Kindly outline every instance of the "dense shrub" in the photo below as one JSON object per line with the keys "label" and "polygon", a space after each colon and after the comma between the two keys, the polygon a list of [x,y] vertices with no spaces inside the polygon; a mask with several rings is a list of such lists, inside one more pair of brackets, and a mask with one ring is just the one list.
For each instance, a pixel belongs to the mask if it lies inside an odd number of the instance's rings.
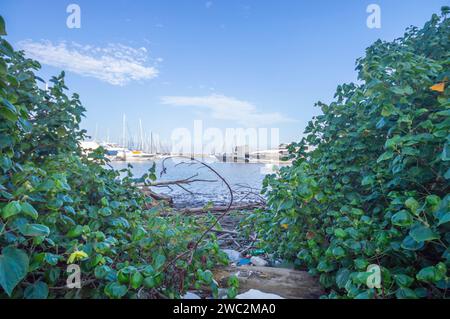
{"label": "dense shrub", "polygon": [[[290,150],[295,163],[266,178],[264,191],[268,197],[269,208],[251,216],[249,221],[256,226],[266,248],[287,259],[294,260],[299,267],[304,267],[320,278],[320,282],[329,292],[329,297],[370,298],[408,298],[445,297],[449,287],[448,269],[450,265],[450,198],[449,191],[450,169],[450,102],[449,98],[450,58],[450,8],[444,7],[441,16],[435,15],[421,29],[410,27],[404,36],[392,42],[377,41],[367,49],[365,57],[357,61],[358,84],[345,84],[338,87],[334,101],[329,105],[318,103],[324,113],[309,122],[303,141],[291,145]],[[380,265],[382,272],[382,289],[369,289],[366,283],[369,273],[366,268],[373,264]]]}
{"label": "dense shrub", "polygon": [[[51,79],[52,85],[47,91],[37,85],[40,80],[33,72],[41,67],[38,62],[25,58],[23,52],[16,52],[7,41],[0,37],[0,288],[0,297],[29,298],[81,297],[85,298],[156,297],[176,297],[191,286],[211,285],[215,292],[216,286],[208,269],[224,258],[216,243],[207,236],[190,261],[190,254],[182,255],[199,239],[200,231],[206,227],[197,219],[181,217],[161,217],[159,208],[133,186],[133,178],[129,169],[120,172],[104,167],[107,163],[101,150],[91,154],[89,158],[82,154],[79,143],[86,135],[78,126],[85,111],[76,95],[67,97],[63,74]],[[82,289],[66,289],[67,264],[77,263],[81,268]],[[4,21],[0,16],[0,35],[5,35]],[[150,171],[143,178],[154,178],[154,172]]]}

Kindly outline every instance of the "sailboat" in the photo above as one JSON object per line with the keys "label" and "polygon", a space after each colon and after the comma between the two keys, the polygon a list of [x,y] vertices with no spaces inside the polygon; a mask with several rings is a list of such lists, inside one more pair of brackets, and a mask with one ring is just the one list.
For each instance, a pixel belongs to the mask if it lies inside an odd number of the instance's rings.
{"label": "sailboat", "polygon": [[126,115],[124,115],[123,120],[123,139],[124,147],[119,154],[122,159],[126,161],[133,161],[150,160],[154,158],[156,154],[144,152],[144,137],[142,125],[142,121],[140,118],[139,120],[140,144],[137,149],[129,149],[125,147],[126,143]]}

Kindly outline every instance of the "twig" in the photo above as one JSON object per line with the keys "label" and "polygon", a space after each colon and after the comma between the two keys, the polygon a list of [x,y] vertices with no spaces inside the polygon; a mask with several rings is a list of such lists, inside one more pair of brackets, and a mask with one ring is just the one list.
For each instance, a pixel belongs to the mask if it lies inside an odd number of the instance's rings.
{"label": "twig", "polygon": [[[227,187],[230,193],[230,201],[227,207],[224,211],[208,229],[204,231],[200,237],[193,246],[190,250],[191,254],[188,263],[191,264],[193,260],[193,257],[199,245],[207,234],[213,230],[217,226],[221,219],[225,217],[232,206],[233,205],[234,197],[232,189],[228,182],[213,168],[209,165],[201,161],[196,159],[192,159],[184,156],[175,156],[171,157],[166,157],[162,162],[162,170],[161,175],[168,171],[165,167],[165,161],[171,158],[183,158],[188,159],[191,161],[196,162],[206,167],[219,177]],[[178,259],[184,256],[188,251],[187,252],[179,255],[174,258],[165,268],[166,269]]]}
{"label": "twig", "polygon": [[213,232],[227,234],[235,235],[239,235],[240,234],[236,231],[228,230],[222,229],[224,230],[215,229],[210,230]]}
{"label": "twig", "polygon": [[252,239],[251,243],[243,250],[241,252],[242,256],[243,255],[254,246],[254,242],[255,243],[257,239],[257,235],[255,233],[255,235]]}

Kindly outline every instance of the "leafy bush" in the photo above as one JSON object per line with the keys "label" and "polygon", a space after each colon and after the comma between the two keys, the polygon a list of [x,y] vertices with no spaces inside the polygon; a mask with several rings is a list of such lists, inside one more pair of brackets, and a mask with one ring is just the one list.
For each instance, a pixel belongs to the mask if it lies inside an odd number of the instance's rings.
{"label": "leafy bush", "polygon": [[[442,16],[434,15],[421,30],[411,26],[403,37],[392,42],[377,41],[367,49],[365,57],[357,61],[360,84],[345,84],[338,87],[334,102],[329,105],[318,103],[324,113],[309,122],[304,140],[290,146],[291,157],[295,159],[294,164],[265,179],[264,190],[268,198],[268,209],[251,216],[248,221],[256,225],[266,248],[287,259],[294,260],[298,266],[308,268],[311,274],[319,276],[321,284],[329,290],[329,297],[362,298],[408,298],[445,297],[450,284],[448,274],[450,263],[450,198],[449,191],[450,169],[450,104],[448,87],[450,74],[450,22],[447,16],[450,8],[444,6]],[[382,273],[382,289],[369,289],[366,284],[369,274],[367,267],[373,264],[380,265]]]}
{"label": "leafy bush", "polygon": [[[51,79],[52,85],[47,91],[38,87],[37,81],[44,82],[33,73],[41,67],[38,62],[25,58],[24,53],[15,51],[7,41],[0,37],[0,288],[0,298],[54,298],[59,297],[108,298],[162,297],[176,297],[191,286],[211,285],[216,292],[217,288],[208,269],[226,259],[215,241],[206,237],[190,260],[190,254],[185,254],[199,238],[199,232],[206,227],[201,220],[182,217],[161,217],[159,207],[132,185],[134,180],[128,168],[119,172],[105,167],[107,162],[101,149],[88,156],[82,154],[79,143],[86,135],[78,126],[85,112],[76,93],[70,98],[65,93],[64,73]],[[82,289],[66,289],[67,265],[77,263],[81,268]],[[3,20],[0,16],[0,35],[6,34]],[[143,179],[155,178],[151,170]]]}

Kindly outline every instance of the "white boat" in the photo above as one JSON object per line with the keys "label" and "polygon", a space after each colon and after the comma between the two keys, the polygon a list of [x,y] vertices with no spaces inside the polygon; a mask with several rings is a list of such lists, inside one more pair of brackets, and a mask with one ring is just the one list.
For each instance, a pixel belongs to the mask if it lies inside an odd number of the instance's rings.
{"label": "white boat", "polygon": [[131,150],[127,148],[122,147],[117,144],[113,143],[105,143],[101,145],[105,150],[107,157],[111,160],[131,161],[144,160],[149,160],[154,158],[156,154],[151,154],[138,150]]}
{"label": "white boat", "polygon": [[106,157],[107,157],[111,160],[122,160],[125,158],[125,154],[127,151],[127,149],[120,146],[114,143],[103,143],[101,146],[105,149]]}
{"label": "white boat", "polygon": [[150,160],[152,159],[157,155],[148,153],[138,150],[128,150],[125,152],[124,159],[126,161],[133,161],[146,160]]}

